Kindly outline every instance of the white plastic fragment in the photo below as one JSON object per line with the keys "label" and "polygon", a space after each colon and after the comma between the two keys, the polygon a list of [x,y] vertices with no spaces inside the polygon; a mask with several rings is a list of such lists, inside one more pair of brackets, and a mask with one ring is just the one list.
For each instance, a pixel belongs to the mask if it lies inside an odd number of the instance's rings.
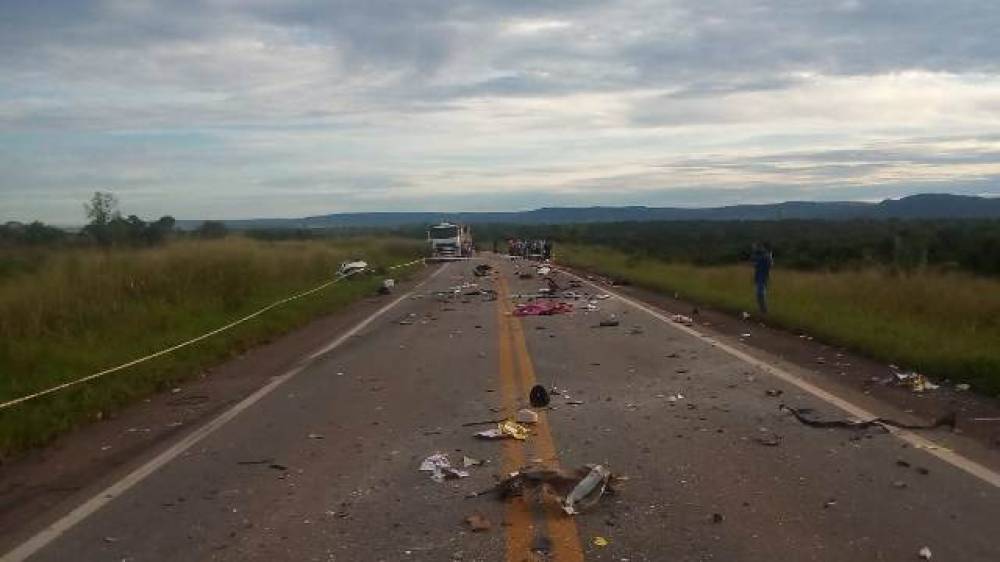
{"label": "white plastic fragment", "polygon": [[441,483],[446,479],[463,478],[470,476],[467,471],[457,469],[451,466],[450,460],[446,454],[440,453],[435,453],[424,459],[420,466],[419,470],[432,473],[430,477],[436,482]]}
{"label": "white plastic fragment", "polygon": [[588,475],[580,481],[566,497],[562,506],[564,512],[570,515],[574,515],[578,513],[577,504],[589,497],[600,498],[604,491],[611,474],[609,470],[601,465],[594,465]]}
{"label": "white plastic fragment", "polygon": [[928,546],[924,546],[919,550],[918,555],[922,560],[930,560],[932,557],[932,553]]}
{"label": "white plastic fragment", "polygon": [[538,422],[538,416],[537,412],[527,408],[525,408],[518,411],[515,418],[518,423],[534,424]]}

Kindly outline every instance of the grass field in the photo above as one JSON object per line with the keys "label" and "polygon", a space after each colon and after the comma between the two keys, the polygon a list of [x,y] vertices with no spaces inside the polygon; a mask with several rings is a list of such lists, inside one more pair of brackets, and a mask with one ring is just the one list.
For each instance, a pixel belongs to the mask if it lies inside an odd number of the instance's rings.
{"label": "grass field", "polygon": [[[340,262],[359,255],[374,265],[386,266],[411,260],[423,254],[423,243],[392,238],[294,242],[265,242],[232,237],[216,241],[178,241],[159,248],[103,251],[94,249],[54,250],[41,261],[34,255],[29,268],[9,269],[0,280],[0,402],[110,367],[180,342],[227,323],[280,298],[308,289],[332,278]],[[0,458],[40,443],[89,419],[102,417],[139,397],[170,386],[252,346],[374,292],[380,277],[352,279],[275,309],[240,326],[192,346],[89,383],[0,412]]]}
{"label": "grass field", "polygon": [[[826,342],[857,350],[867,355],[941,379],[967,382],[980,392],[1000,394],[1000,280],[958,273],[924,272],[902,275],[874,269],[828,273],[795,271],[778,268],[773,271],[769,288],[770,322],[788,328],[801,329]],[[628,281],[638,286],[667,293],[679,293],[682,298],[733,312],[756,310],[750,266],[703,267],[636,257],[613,249],[581,245],[559,245],[559,262]]]}

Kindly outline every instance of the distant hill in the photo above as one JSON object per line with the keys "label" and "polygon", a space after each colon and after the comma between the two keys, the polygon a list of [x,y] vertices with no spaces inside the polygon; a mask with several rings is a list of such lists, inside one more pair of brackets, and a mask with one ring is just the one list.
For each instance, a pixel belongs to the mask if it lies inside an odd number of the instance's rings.
{"label": "distant hill", "polygon": [[[1000,199],[946,194],[921,194],[894,200],[888,199],[878,203],[848,202],[815,202],[795,201],[772,204],[742,205],[706,208],[647,207],[643,206],[615,207],[557,207],[523,211],[501,212],[377,212],[341,213],[292,219],[256,219],[223,221],[229,228],[237,230],[302,228],[307,229],[380,227],[384,228],[435,223],[444,220],[472,224],[497,223],[520,224],[557,224],[636,221],[665,221],[698,220],[717,221],[805,219],[822,220],[879,219],[1000,218]],[[201,220],[178,220],[179,228],[192,229],[200,225]]]}

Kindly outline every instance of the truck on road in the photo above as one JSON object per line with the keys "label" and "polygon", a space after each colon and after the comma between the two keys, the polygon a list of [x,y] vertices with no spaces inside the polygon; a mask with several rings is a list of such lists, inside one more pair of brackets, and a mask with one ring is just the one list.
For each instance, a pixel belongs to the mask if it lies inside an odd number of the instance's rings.
{"label": "truck on road", "polygon": [[430,259],[436,261],[445,261],[461,259],[471,257],[474,248],[471,235],[471,230],[469,226],[446,222],[442,222],[428,227],[428,237],[431,253]]}

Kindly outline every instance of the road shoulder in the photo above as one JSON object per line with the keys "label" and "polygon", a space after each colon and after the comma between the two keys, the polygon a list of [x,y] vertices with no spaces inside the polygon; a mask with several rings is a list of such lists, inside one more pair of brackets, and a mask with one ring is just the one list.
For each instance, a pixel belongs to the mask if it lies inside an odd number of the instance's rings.
{"label": "road shoulder", "polygon": [[949,433],[935,432],[935,438],[957,452],[995,470],[1000,469],[1000,420],[1000,400],[943,385],[938,389],[919,393],[882,383],[891,373],[890,366],[847,349],[826,344],[801,331],[794,332],[769,326],[758,319],[743,320],[729,313],[635,286],[611,284],[606,278],[583,270],[560,266],[564,269],[668,314],[682,314],[690,317],[696,330],[742,351],[762,361],[791,372],[806,381],[880,416],[929,421],[955,412],[957,421],[955,430]]}
{"label": "road shoulder", "polygon": [[[180,386],[146,398],[112,415],[62,436],[48,446],[30,451],[0,466],[0,553],[17,544],[35,529],[71,510],[82,500],[92,495],[257,390],[338,335],[344,332],[396,297],[390,295],[367,297],[335,313],[317,319],[270,342],[208,369]],[[396,284],[395,295],[403,294],[428,277],[434,268],[426,267],[407,281]]]}

